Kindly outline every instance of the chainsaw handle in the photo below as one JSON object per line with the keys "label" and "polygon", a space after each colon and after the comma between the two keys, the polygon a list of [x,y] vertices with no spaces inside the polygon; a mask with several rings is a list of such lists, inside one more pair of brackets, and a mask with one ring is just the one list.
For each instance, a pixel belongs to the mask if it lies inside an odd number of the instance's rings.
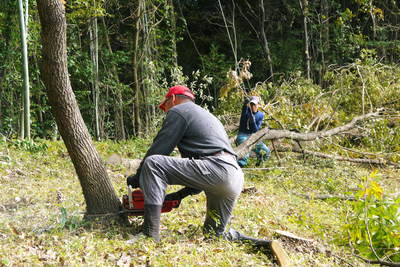
{"label": "chainsaw handle", "polygon": [[173,193],[166,195],[165,200],[178,200],[180,201],[186,197],[190,195],[196,195],[202,192],[202,190],[192,188],[188,187],[185,187]]}

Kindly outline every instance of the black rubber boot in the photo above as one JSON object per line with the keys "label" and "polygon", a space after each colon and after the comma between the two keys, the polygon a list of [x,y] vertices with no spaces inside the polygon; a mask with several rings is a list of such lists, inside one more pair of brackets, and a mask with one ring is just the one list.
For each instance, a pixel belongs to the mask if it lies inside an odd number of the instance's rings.
{"label": "black rubber boot", "polygon": [[144,219],[143,228],[142,230],[145,235],[152,238],[156,241],[159,241],[160,239],[159,231],[160,227],[160,218],[162,205],[144,205]]}

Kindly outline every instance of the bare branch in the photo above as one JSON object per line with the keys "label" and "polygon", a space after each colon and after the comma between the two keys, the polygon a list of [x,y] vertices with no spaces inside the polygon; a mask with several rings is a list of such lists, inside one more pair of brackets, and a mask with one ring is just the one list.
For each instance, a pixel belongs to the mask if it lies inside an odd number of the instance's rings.
{"label": "bare branch", "polygon": [[318,195],[312,195],[300,194],[296,194],[297,196],[302,197],[308,200],[316,199],[319,200],[336,199],[352,201],[354,201],[357,199],[353,196],[335,195],[326,194]]}
{"label": "bare branch", "polygon": [[396,267],[400,267],[400,262],[390,262],[378,260],[370,260],[362,257],[358,255],[353,255],[360,259],[369,264],[377,264],[385,266]]}
{"label": "bare branch", "polygon": [[325,153],[301,149],[296,147],[289,148],[287,147],[277,147],[278,151],[283,152],[293,152],[306,154],[315,156],[317,157],[331,159],[341,161],[347,161],[357,163],[361,163],[377,165],[389,165],[397,167],[399,167],[399,164],[383,159],[371,159],[355,158],[351,158],[334,155],[327,154]]}

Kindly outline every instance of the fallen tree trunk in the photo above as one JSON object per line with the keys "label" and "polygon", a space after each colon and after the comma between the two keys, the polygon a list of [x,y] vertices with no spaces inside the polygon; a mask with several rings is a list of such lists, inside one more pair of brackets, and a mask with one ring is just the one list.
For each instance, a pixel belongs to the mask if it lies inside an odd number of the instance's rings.
{"label": "fallen tree trunk", "polygon": [[[250,136],[251,137],[239,146],[234,149],[238,156],[239,159],[251,151],[257,143],[264,140],[289,139],[297,141],[313,141],[322,138],[344,133],[354,128],[358,122],[380,115],[382,111],[378,109],[378,111],[355,117],[348,123],[344,125],[325,131],[305,133],[300,133],[288,130],[277,130],[265,128]],[[317,157],[330,159],[334,160],[377,165],[390,165],[398,167],[400,165],[385,159],[375,159],[355,158],[351,158],[334,155],[303,149],[299,146],[287,147],[275,146],[273,151],[284,152],[292,152],[312,155]],[[114,155],[115,158],[110,157],[109,162],[110,165],[120,164],[127,168],[127,174],[133,173],[139,165],[141,160],[139,159],[122,159],[120,156]],[[234,142],[234,137],[232,137],[230,141]]]}
{"label": "fallen tree trunk", "polygon": [[319,138],[332,136],[349,130],[355,127],[357,123],[363,120],[380,115],[381,111],[377,111],[370,113],[355,117],[348,123],[344,125],[325,131],[305,133],[300,133],[288,130],[277,130],[265,128],[251,135],[249,139],[236,148],[235,147],[235,151],[240,158],[247,154],[258,142],[265,140],[283,139],[284,138],[290,139],[298,141],[311,141],[315,140]]}

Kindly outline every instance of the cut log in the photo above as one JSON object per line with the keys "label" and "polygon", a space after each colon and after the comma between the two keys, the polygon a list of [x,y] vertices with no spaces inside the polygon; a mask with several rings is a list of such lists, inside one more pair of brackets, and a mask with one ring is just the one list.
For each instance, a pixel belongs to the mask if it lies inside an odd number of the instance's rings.
{"label": "cut log", "polygon": [[114,154],[111,155],[106,162],[107,162],[107,164],[115,166],[118,165],[122,165],[125,169],[126,167],[125,175],[127,176],[132,174],[135,173],[138,168],[139,167],[142,160],[140,159],[129,159],[123,158],[119,155],[114,153]]}
{"label": "cut log", "polygon": [[286,231],[280,230],[275,230],[274,232],[279,235],[282,236],[295,240],[299,241],[308,242],[314,242],[314,240],[301,237],[298,236],[292,233]]}

